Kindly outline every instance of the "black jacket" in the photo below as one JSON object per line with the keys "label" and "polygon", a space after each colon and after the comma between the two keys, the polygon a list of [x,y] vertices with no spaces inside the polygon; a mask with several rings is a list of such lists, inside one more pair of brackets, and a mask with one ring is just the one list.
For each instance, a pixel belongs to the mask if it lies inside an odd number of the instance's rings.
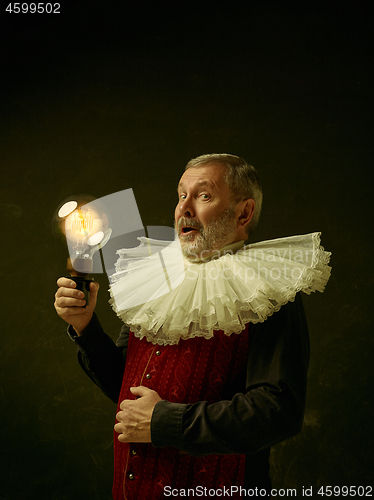
{"label": "black jacket", "polygon": [[[309,336],[301,298],[298,293],[294,302],[289,302],[264,322],[249,325],[250,342],[245,392],[236,394],[231,401],[222,401],[211,404],[203,401],[193,404],[183,404],[161,401],[157,403],[153,413],[151,425],[152,444],[156,447],[170,446],[192,455],[227,454],[237,453],[246,454],[246,476],[244,488],[271,488],[268,475],[270,446],[297,434],[301,429],[305,407],[307,372],[309,360]],[[121,387],[126,358],[129,330],[123,326],[116,344],[104,332],[95,314],[81,338],[74,336],[71,327],[68,332],[78,346],[78,357],[81,367],[109,398],[117,403]]]}

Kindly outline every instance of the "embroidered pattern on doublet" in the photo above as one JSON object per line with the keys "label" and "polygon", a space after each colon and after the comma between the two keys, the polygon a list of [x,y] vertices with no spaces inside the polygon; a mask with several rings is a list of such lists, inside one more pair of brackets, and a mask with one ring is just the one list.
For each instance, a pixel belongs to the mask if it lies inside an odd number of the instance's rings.
{"label": "embroidered pattern on doublet", "polygon": [[[188,404],[200,401],[216,402],[225,399],[231,399],[238,392],[246,390],[242,385],[245,378],[248,354],[248,327],[239,335],[226,336],[222,331],[216,332],[212,339],[197,338],[180,341],[179,345],[158,346],[130,335],[125,372],[119,402],[125,399],[134,399],[129,387],[143,385],[158,392],[161,397],[171,402]],[[118,500],[137,500],[142,499],[153,500],[164,499],[164,486],[181,489],[194,488],[201,486],[208,488],[220,488],[243,484],[245,459],[244,455],[212,455],[200,457],[191,456],[173,448],[155,448],[150,444],[137,443],[133,444],[120,443],[115,435],[114,443],[115,459],[115,470],[113,488],[113,499]]]}

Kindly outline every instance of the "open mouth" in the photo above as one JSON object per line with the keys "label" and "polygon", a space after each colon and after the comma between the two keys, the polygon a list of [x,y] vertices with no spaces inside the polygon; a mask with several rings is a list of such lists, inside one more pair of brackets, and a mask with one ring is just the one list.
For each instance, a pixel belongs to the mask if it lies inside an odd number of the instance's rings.
{"label": "open mouth", "polygon": [[187,226],[188,227],[183,227],[181,232],[183,233],[181,234],[186,234],[191,232],[193,231],[197,231],[197,229],[196,228]]}

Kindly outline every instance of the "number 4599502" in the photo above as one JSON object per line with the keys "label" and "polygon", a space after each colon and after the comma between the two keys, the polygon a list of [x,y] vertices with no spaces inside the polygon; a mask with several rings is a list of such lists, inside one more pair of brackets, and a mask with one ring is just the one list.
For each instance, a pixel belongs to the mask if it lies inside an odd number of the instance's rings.
{"label": "number 4599502", "polygon": [[339,486],[323,486],[319,488],[317,493],[318,495],[330,497],[331,496],[348,497],[356,497],[354,496],[363,497],[372,497],[372,492],[373,488],[370,486]]}
{"label": "number 4599502", "polygon": [[60,3],[46,3],[41,3],[9,3],[5,10],[7,12],[12,14],[25,13],[23,14],[30,13],[38,13],[40,14],[45,13],[52,14],[50,13],[56,14],[60,14]]}

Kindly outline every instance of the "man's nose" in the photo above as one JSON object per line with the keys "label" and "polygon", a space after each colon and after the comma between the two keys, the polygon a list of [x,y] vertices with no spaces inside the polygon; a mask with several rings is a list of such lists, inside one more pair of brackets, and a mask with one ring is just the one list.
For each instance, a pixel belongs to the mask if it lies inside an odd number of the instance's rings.
{"label": "man's nose", "polygon": [[193,207],[191,202],[190,204],[190,198],[186,198],[186,199],[182,201],[179,205],[179,211],[182,216],[189,217],[194,217],[195,213]]}

